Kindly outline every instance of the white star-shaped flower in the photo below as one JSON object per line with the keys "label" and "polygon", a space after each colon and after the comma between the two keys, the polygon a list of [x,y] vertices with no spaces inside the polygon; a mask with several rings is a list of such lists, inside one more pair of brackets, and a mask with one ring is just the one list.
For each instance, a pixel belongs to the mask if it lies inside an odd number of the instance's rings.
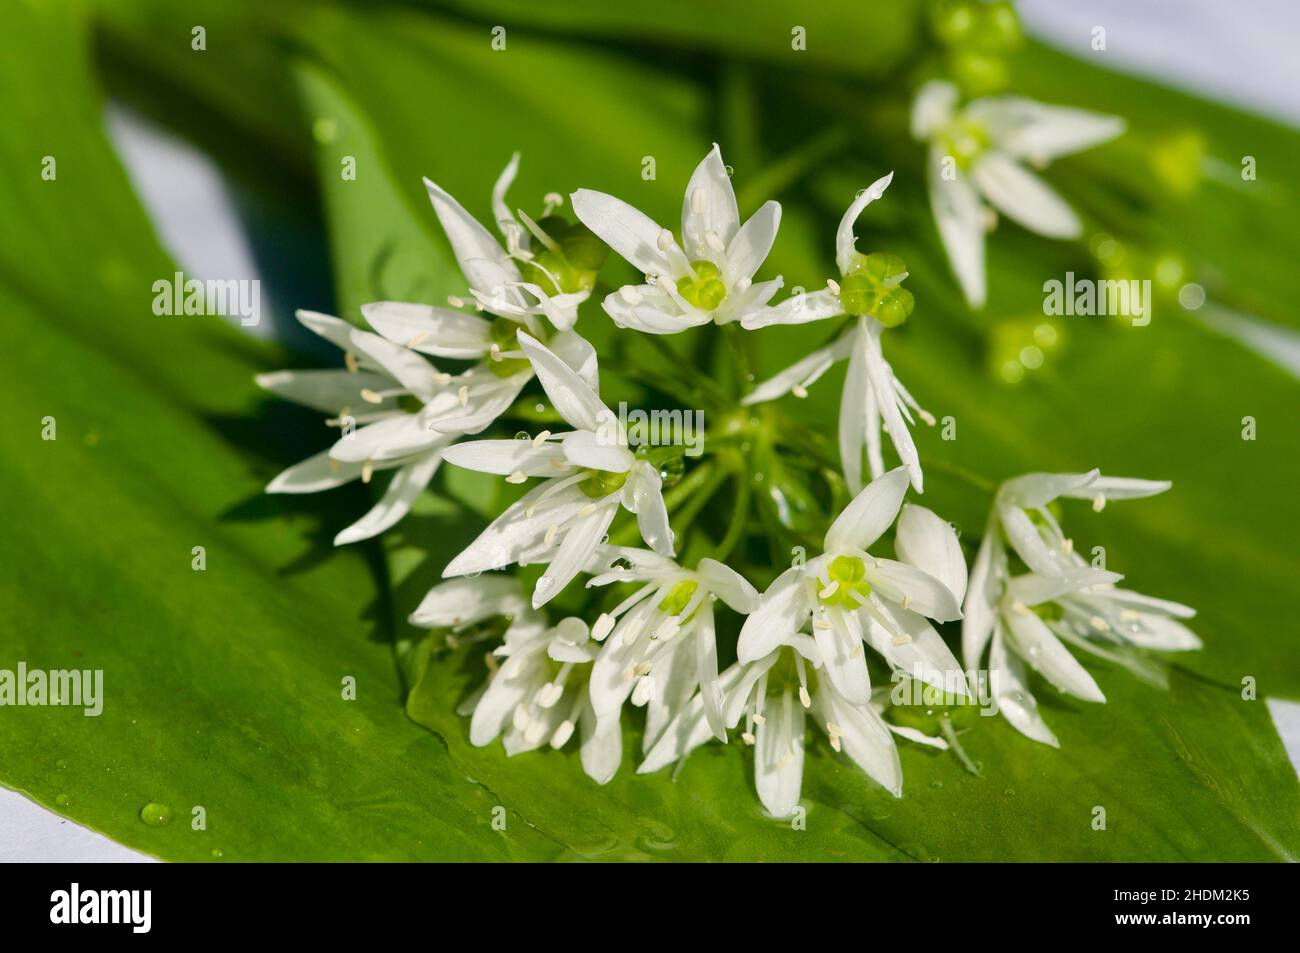
{"label": "white star-shaped flower", "polygon": [[617,325],[655,334],[671,334],[712,321],[721,324],[739,320],[751,311],[766,305],[783,284],[781,278],[756,283],[753,278],[770,251],[779,226],[781,207],[776,201],[768,201],[742,226],[735,195],[716,143],[689,179],[683,204],[680,239],[637,209],[608,194],[581,188],[570,196],[574,212],[583,223],[615,251],[647,276],[646,283],[625,286],[604,298],[603,307]]}
{"label": "white star-shaped flower", "polygon": [[1057,157],[1091,148],[1121,135],[1126,125],[1122,119],[1077,109],[1044,105],[1027,98],[1004,96],[979,99],[958,110],[959,90],[950,83],[937,80],[925,84],[918,92],[911,113],[912,136],[929,144],[927,173],[931,203],[938,230],[958,282],[972,308],[981,308],[985,302],[984,235],[995,218],[990,206],[1031,231],[1047,237],[1067,239],[1080,236],[1083,226],[1073,210],[1059,195],[1025,167],[1025,162],[1040,168]]}
{"label": "white star-shaped flower", "polygon": [[[967,667],[978,668],[987,648],[990,677],[1001,713],[1025,736],[1053,746],[1060,745],[1037,711],[1037,703],[1029,691],[1024,665],[1028,664],[1062,692],[1086,701],[1105,702],[1105,697],[1090,674],[1069,651],[1068,645],[1127,667],[1148,680],[1159,681],[1136,650],[1182,651],[1200,648],[1200,639],[1177,619],[1194,616],[1194,609],[1115,587],[1122,575],[1092,567],[1076,552],[1047,507],[1060,497],[1090,499],[1098,512],[1109,499],[1134,499],[1158,494],[1169,488],[1169,482],[1103,477],[1095,470],[1082,474],[1028,474],[1002,484],[971,573],[965,601],[962,640]],[[1003,538],[1030,571],[1013,577]]]}
{"label": "white star-shaped flower", "polygon": [[558,435],[544,431],[531,440],[482,440],[459,443],[445,459],[460,467],[504,476],[519,484],[533,477],[545,478],[543,483],[513,504],[444,569],[445,578],[506,567],[514,563],[549,562],[548,570],[537,580],[531,603],[537,608],[558,594],[593,558],[620,506],[635,514],[643,540],[660,555],[672,556],[673,545],[659,472],[652,463],[631,453],[622,423],[600,399],[595,388],[549,348],[522,331],[518,341],[557,412],[575,429]]}
{"label": "white star-shaped flower", "polygon": [[702,694],[707,721],[718,739],[727,740],[722,720],[713,601],[719,598],[737,613],[746,614],[758,607],[758,593],[743,577],[719,561],[704,557],[692,571],[663,556],[641,549],[611,548],[604,554],[602,571],[587,582],[588,587],[617,583],[639,583],[639,588],[610,612],[602,614],[592,628],[592,637],[605,643],[593,669],[589,692],[599,719],[615,718],[626,700],[648,707],[644,742],[648,748],[676,712],[698,691]]}
{"label": "white star-shaped flower", "polygon": [[921,407],[896,377],[883,355],[880,336],[885,328],[900,325],[913,310],[912,295],[900,286],[908,274],[897,256],[881,254],[863,255],[856,250],[855,222],[869,203],[881,197],[893,178],[892,172],[862,191],[844,214],[836,233],[836,256],[841,279],[828,281],[826,289],[794,295],[777,305],[753,312],[743,320],[743,327],[756,329],[778,324],[795,325],[852,315],[857,319],[830,344],[822,347],[756,387],[742,402],[747,405],[769,401],[791,393],[800,396],[836,362],[848,358],[849,366],[842,393],[838,431],[841,458],[849,490],[856,492],[863,487],[862,456],[865,445],[870,475],[875,479],[885,472],[881,443],[882,424],[918,492],[924,489],[918,452],[907,427],[914,424],[913,411],[931,426],[935,419]]}
{"label": "white star-shaped flower", "polygon": [[455,391],[444,387],[439,371],[424,358],[377,335],[359,329],[338,318],[300,310],[297,317],[306,326],[345,351],[347,369],[287,370],[257,376],[259,385],[291,401],[333,415],[330,422],[344,431],[333,446],[280,473],[266,488],[270,493],[308,493],[334,488],[359,478],[368,482],[376,470],[396,470],[383,496],[369,512],[334,538],[336,546],[371,538],[399,521],[436,472],[444,451],[459,435],[433,429],[434,421],[463,410]]}
{"label": "white star-shaped flower", "polygon": [[[872,697],[863,644],[867,643],[894,667],[955,694],[967,694],[960,666],[927,618],[942,622],[961,618],[959,589],[964,585],[964,561],[958,574],[949,561],[931,560],[930,552],[954,553],[961,563],[952,527],[938,518],[900,521],[898,529],[900,561],[874,557],[866,551],[894,523],[908,485],[907,471],[900,467],[867,484],[837,517],[825,536],[823,553],[782,573],[763,594],[759,608],[748,616],[740,635],[736,654],[742,663],[764,657],[796,636],[809,622],[828,678],[842,696],[855,705],[867,705]],[[923,553],[929,561],[925,569],[906,561]],[[951,573],[948,579],[937,578],[932,572]]]}

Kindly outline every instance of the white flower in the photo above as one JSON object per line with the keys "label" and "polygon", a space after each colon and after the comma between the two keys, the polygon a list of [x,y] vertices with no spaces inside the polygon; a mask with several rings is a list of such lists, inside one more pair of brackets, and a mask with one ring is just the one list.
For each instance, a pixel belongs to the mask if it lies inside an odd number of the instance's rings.
{"label": "white flower", "polygon": [[746,328],[755,329],[778,324],[799,324],[851,315],[857,318],[833,343],[819,349],[757,387],[742,402],[748,405],[768,401],[792,392],[799,397],[837,361],[848,358],[849,366],[842,393],[838,428],[839,446],[846,479],[852,493],[863,487],[862,460],[864,444],[872,479],[885,473],[880,434],[882,423],[918,492],[923,491],[923,477],[918,454],[908,428],[915,423],[912,410],[931,426],[935,422],[896,378],[881,349],[881,335],[885,327],[901,325],[913,308],[912,296],[900,286],[907,273],[897,256],[878,254],[864,255],[856,251],[855,221],[870,202],[880,197],[892,180],[892,172],[862,191],[843,216],[836,235],[836,257],[842,280],[829,282],[826,289],[792,296],[778,305],[752,313],[742,321]]}
{"label": "white flower", "polygon": [[[461,712],[471,714],[470,739],[475,746],[485,746],[500,736],[508,757],[547,745],[557,749],[564,746],[578,728],[581,733],[581,759],[585,772],[602,785],[616,773],[622,754],[621,728],[616,718],[598,729],[585,684],[594,651],[585,623],[571,616],[548,628],[539,614],[530,614],[510,626],[501,645],[488,657],[505,659],[489,676],[487,684],[461,707]],[[463,580],[479,584],[483,580]]]}
{"label": "white flower", "polygon": [[[1036,702],[1028,690],[1024,661],[1062,692],[1089,702],[1105,702],[1105,697],[1091,675],[1072,655],[1064,643],[1126,666],[1144,678],[1156,680],[1135,650],[1180,651],[1200,648],[1200,640],[1176,619],[1194,616],[1194,609],[1115,587],[1122,575],[1092,567],[1077,553],[1046,506],[1059,497],[1090,499],[1098,512],[1108,499],[1133,499],[1166,491],[1169,482],[1103,477],[1095,470],[1082,474],[1030,474],[1005,482],[1000,488],[971,574],[964,607],[963,654],[967,666],[976,669],[988,648],[990,681],[998,695],[998,710],[1024,735],[1055,747],[1060,744],[1038,713]],[[1003,538],[1030,572],[1012,577]]]}
{"label": "white flower", "polygon": [[684,197],[680,241],[639,210],[605,193],[580,188],[570,196],[575,213],[586,226],[648,278],[645,284],[624,286],[604,299],[603,306],[617,325],[655,334],[669,334],[713,321],[720,324],[738,320],[751,311],[765,305],[783,284],[781,278],[755,283],[753,277],[769,253],[779,226],[781,206],[770,200],[741,226],[736,197],[716,143],[692,175]]}
{"label": "white flower", "polygon": [[1099,145],[1123,133],[1125,126],[1123,119],[1070,108],[1049,106],[1027,99],[1007,96],[979,99],[958,111],[959,90],[950,83],[932,80],[919,90],[913,105],[911,121],[913,137],[929,143],[927,170],[931,204],[941,238],[955,274],[971,307],[980,308],[985,302],[984,235],[994,214],[986,202],[1029,230],[1051,238],[1077,238],[1083,227],[1071,207],[1038,177],[1024,167],[1023,162],[1042,167],[1055,158]]}
{"label": "white flower", "polygon": [[[897,797],[902,795],[902,772],[892,733],[942,749],[947,744],[911,729],[890,725],[881,716],[878,702],[854,703],[843,697],[829,679],[818,677],[822,658],[818,646],[810,636],[800,633],[772,653],[750,662],[738,662],[722,674],[720,683],[725,694],[724,717],[727,729],[737,728],[744,717],[743,741],[754,746],[755,787],[766,810],[775,817],[788,817],[794,812],[800,797],[805,745],[805,715],[809,709],[834,750],[848,755],[866,774]],[[698,694],[672,719],[637,770],[647,774],[679,760],[712,737],[702,694]]]}
{"label": "white flower", "polygon": [[[332,447],[282,472],[266,488],[270,493],[307,493],[333,488],[359,478],[368,482],[375,470],[396,470],[382,498],[361,519],[336,535],[336,546],[373,537],[399,521],[436,472],[444,450],[457,436],[432,429],[432,422],[461,408],[455,393],[440,383],[439,371],[419,355],[331,316],[301,310],[297,316],[303,324],[345,351],[347,370],[281,371],[257,376],[259,385],[297,403],[334,415],[330,422],[344,431]],[[406,410],[405,402],[414,400],[419,410]]]}
{"label": "white flower", "polygon": [[[588,297],[595,272],[581,267],[594,262],[568,260],[585,254],[572,227],[557,239],[520,211],[524,225],[510,213],[503,197],[519,166],[516,153],[493,190],[493,209],[510,250],[504,250],[486,229],[441,188],[426,180],[427,189],[479,310],[495,317],[491,320],[456,309],[401,302],[379,302],[363,305],[362,312],[369,324],[387,339],[421,353],[445,358],[478,361],[473,367],[444,381],[461,400],[462,409],[436,422],[435,428],[447,432],[479,433],[507,409],[534,374],[519,349],[517,334],[521,329],[541,339],[548,338],[544,317],[560,332],[549,339],[549,346],[595,386],[596,355],[590,344],[573,331],[578,305]],[[533,241],[543,245],[540,254],[533,254]],[[537,280],[525,280],[519,266]],[[457,297],[452,302],[461,307],[466,303]]]}
{"label": "white flower", "polygon": [[592,627],[592,637],[605,643],[594,665],[590,685],[592,702],[599,720],[616,717],[629,695],[634,705],[647,705],[645,747],[649,747],[675,713],[698,691],[708,723],[718,740],[727,740],[723,726],[713,602],[717,597],[735,611],[746,615],[758,606],[758,593],[744,578],[724,564],[709,558],[701,559],[693,572],[656,553],[640,549],[610,548],[604,554],[605,570],[588,581],[588,587],[624,582],[641,583],[639,589],[608,613],[603,613]]}
{"label": "white flower", "polygon": [[[863,646],[864,641],[895,667],[930,684],[965,695],[964,680],[954,656],[925,618],[948,622],[961,617],[955,579],[943,581],[912,563],[874,557],[865,552],[895,521],[908,485],[906,469],[900,467],[881,476],[859,492],[832,524],[824,540],[825,552],[782,573],[764,593],[759,608],[748,616],[740,634],[737,651],[741,662],[753,662],[793,639],[809,621],[829,680],[848,702],[861,706],[870,703],[871,689]],[[898,535],[906,541],[897,548],[904,561],[922,552],[952,552],[956,537],[950,525],[936,519],[899,521]]]}
{"label": "white flower", "polygon": [[593,558],[620,506],[635,514],[644,541],[662,555],[672,555],[672,536],[657,467],[629,451],[621,422],[598,397],[597,391],[553,351],[522,331],[518,338],[553,406],[575,430],[557,435],[544,430],[531,440],[479,440],[459,444],[446,455],[447,461],[469,469],[508,476],[510,482],[521,483],[533,476],[545,481],[513,504],[444,569],[444,577],[472,574],[517,563],[550,562],[547,571],[537,580],[531,603],[537,608],[559,593]]}

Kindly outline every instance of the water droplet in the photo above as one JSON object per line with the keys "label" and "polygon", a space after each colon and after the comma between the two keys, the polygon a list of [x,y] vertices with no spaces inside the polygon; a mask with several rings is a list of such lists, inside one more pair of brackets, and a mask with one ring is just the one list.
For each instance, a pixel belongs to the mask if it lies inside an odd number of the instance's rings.
{"label": "water droplet", "polygon": [[56,767],[59,769],[63,769],[67,767],[67,761],[64,759],[58,759],[56,762]]}
{"label": "water droplet", "polygon": [[934,789],[941,789],[943,786],[943,781],[937,779],[931,782],[930,787]]}
{"label": "water droplet", "polygon": [[70,797],[65,793],[61,793],[56,796],[55,800],[56,804],[62,807],[68,806],[71,802]]}
{"label": "water droplet", "polygon": [[734,168],[730,165],[726,165],[725,168],[726,174],[730,177],[734,176],[735,172]]}
{"label": "water droplet", "polygon": [[516,433],[515,438],[516,440],[525,441],[532,441],[532,436],[525,431],[520,431]]}
{"label": "water droplet", "polygon": [[172,809],[165,804],[150,802],[141,809],[139,815],[142,822],[151,827],[161,827],[167,824],[173,816]]}
{"label": "water droplet", "polygon": [[1007,796],[1015,796],[1015,790],[1011,788],[1006,788],[1003,793]]}
{"label": "water droplet", "polygon": [[211,856],[215,858],[220,858],[224,856],[223,851],[219,848],[213,848],[211,852]]}

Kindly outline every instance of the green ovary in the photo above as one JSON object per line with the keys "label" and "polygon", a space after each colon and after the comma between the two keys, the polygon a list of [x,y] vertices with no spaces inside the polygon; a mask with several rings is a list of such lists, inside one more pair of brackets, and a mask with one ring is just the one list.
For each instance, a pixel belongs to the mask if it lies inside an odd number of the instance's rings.
{"label": "green ovary", "polygon": [[716,309],[727,296],[727,289],[720,276],[720,271],[715,263],[707,260],[698,260],[691,263],[691,267],[694,274],[694,278],[685,278],[678,280],[676,287],[682,298],[699,309],[709,311]]}
{"label": "green ovary", "polygon": [[866,255],[855,253],[847,273],[840,282],[840,302],[846,313],[856,316],[870,315],[887,327],[897,327],[907,320],[914,308],[914,299],[911,293],[899,285],[900,277],[907,271],[903,261],[896,255],[880,253]]}
{"label": "green ovary", "polygon": [[586,496],[593,499],[599,499],[619,490],[627,482],[628,472],[608,471],[593,469],[585,470],[586,477],[579,485]]}
{"label": "green ovary", "polygon": [[870,584],[865,580],[866,568],[862,558],[850,556],[838,556],[831,561],[828,571],[830,585],[834,585],[834,592],[825,596],[819,595],[819,600],[824,604],[830,606],[839,606],[849,609],[855,609],[861,606],[872,591]]}
{"label": "green ovary", "polygon": [[[503,352],[512,352],[521,350],[517,335],[522,325],[508,318],[498,317],[492,323],[490,331],[491,341]],[[499,360],[489,359],[487,363],[492,373],[503,378],[510,377],[517,373],[529,369],[530,365],[526,358],[504,358]]]}
{"label": "green ovary", "polygon": [[591,290],[595,285],[597,274],[608,254],[608,248],[581,223],[570,224],[559,216],[547,216],[537,224],[557,246],[558,250],[543,246],[531,261],[521,263],[520,270],[525,281],[536,284],[548,295],[568,294]]}
{"label": "green ovary", "polygon": [[975,159],[987,149],[990,143],[990,139],[986,130],[981,124],[967,119],[957,119],[943,134],[943,145],[947,155],[951,155],[960,169],[967,170]]}
{"label": "green ovary", "polygon": [[658,609],[662,612],[671,616],[678,616],[683,612],[696,592],[698,585],[694,580],[683,580],[675,585],[659,603]]}

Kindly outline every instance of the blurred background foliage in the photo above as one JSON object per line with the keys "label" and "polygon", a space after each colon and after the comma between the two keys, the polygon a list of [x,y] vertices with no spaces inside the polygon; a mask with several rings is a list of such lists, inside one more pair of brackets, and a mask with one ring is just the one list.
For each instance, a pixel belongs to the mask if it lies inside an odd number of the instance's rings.
{"label": "blurred background foliage", "polygon": [[[4,666],[103,668],[108,702],[101,718],[42,708],[0,717],[0,781],[127,844],[168,859],[1292,859],[1300,848],[1297,782],[1261,699],[1300,696],[1293,599],[1299,569],[1295,376],[1177,304],[1182,285],[1200,283],[1213,307],[1278,329],[1295,328],[1296,131],[1096,67],[1029,42],[1004,60],[1013,92],[1125,116],[1131,131],[1113,144],[1060,161],[1046,175],[1089,223],[1080,243],[1048,242],[1005,223],[989,238],[990,305],[978,314],[965,307],[939,245],[924,189],[923,151],[905,132],[914,83],[955,63],[935,31],[932,3],[824,1],[803,9],[770,2],[448,0],[405,4],[231,0],[20,0],[7,6],[0,50],[1,207],[0,330],[9,359],[0,475],[13,513],[1,541]],[[434,301],[465,289],[420,183],[428,175],[486,220],[490,187],[514,149],[524,156],[511,199],[526,209],[580,186],[606,190],[671,223],[689,172],[715,140],[732,168],[743,215],[775,196],[786,213],[767,271],[814,288],[830,273],[834,224],[856,190],[894,168],[894,186],[861,220],[859,248],[901,254],[918,308],[885,347],[899,376],[935,416],[956,418],[957,440],[919,432],[929,505],[976,539],[990,500],[958,471],[997,481],[1026,470],[1085,470],[1174,480],[1174,490],[1150,501],[1066,514],[1083,551],[1099,544],[1135,589],[1196,605],[1205,651],[1176,659],[1163,692],[1112,666],[1093,669],[1110,703],[1091,707],[1038,692],[1063,750],[1034,745],[997,720],[982,720],[962,738],[982,776],[934,752],[904,749],[905,797],[897,802],[824,747],[811,745],[804,783],[807,832],[762,817],[741,745],[703,749],[674,777],[635,778],[631,756],[610,786],[594,788],[569,752],[505,758],[498,746],[473,749],[454,706],[484,674],[479,652],[446,653],[402,621],[452,552],[476,533],[498,487],[451,471],[384,542],[334,552],[328,539],[367,507],[366,487],[288,501],[260,494],[269,477],[327,442],[319,419],[262,397],[254,372],[319,362],[289,330],[291,306],[333,310],[356,322],[360,303],[383,298]],[[259,342],[214,319],[153,316],[152,282],[175,271],[103,130],[110,97],[199,146],[237,185],[271,295],[304,294],[270,314],[286,344]],[[1043,281],[1068,272],[1157,279],[1152,325],[1042,315]],[[841,367],[788,408],[814,432],[833,434]],[[759,334],[762,375],[822,342],[814,325]],[[591,303],[578,327],[610,355],[636,345]],[[159,828],[138,820],[144,803],[172,804],[178,820]],[[663,399],[611,374],[613,399]],[[671,342],[707,353],[707,328]],[[206,807],[207,831],[190,829],[189,805]],[[343,677],[357,678],[357,701],[339,702]],[[44,417],[57,418],[58,441],[39,441]],[[1239,178],[1244,155],[1257,158],[1258,180]],[[342,157],[357,158],[356,181],[339,178]],[[207,548],[207,571],[189,569],[196,545]],[[43,157],[57,157],[58,179],[41,179]],[[1257,420],[1258,440],[1240,439],[1245,416]],[[496,805],[509,812],[504,833],[490,827]],[[791,49],[794,26],[807,29],[807,50]],[[1242,700],[1245,677],[1257,679],[1259,700]],[[1107,809],[1106,832],[1090,825],[1097,805]],[[642,179],[644,156],[655,157],[656,180]],[[506,26],[506,50],[490,45],[497,25]],[[960,65],[977,84],[990,66]],[[608,283],[629,277],[611,260]]]}

